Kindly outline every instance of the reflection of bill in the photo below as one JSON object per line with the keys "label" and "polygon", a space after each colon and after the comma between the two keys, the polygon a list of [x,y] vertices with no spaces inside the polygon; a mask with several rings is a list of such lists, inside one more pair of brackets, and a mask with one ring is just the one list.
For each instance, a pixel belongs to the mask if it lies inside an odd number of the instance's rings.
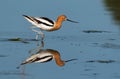
{"label": "reflection of bill", "polygon": [[77,60],[78,59],[74,59],[66,60],[67,61],[62,60],[60,54],[57,50],[49,49],[40,49],[37,53],[32,55],[23,62],[20,64],[22,65],[30,63],[38,63],[38,62],[42,63],[47,62],[53,60],[55,60],[56,64],[61,67],[62,66],[64,66],[66,62],[73,61],[73,60]]}

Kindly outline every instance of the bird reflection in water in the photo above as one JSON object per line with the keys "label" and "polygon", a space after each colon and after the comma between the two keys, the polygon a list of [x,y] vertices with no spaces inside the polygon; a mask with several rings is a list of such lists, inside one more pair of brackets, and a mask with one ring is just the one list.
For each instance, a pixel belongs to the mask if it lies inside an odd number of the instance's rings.
{"label": "bird reflection in water", "polygon": [[23,62],[20,64],[22,65],[30,63],[38,63],[38,62],[42,63],[50,61],[54,59],[57,65],[60,66],[60,67],[65,65],[65,63],[70,61],[77,60],[75,59],[71,59],[66,61],[62,60],[60,54],[57,50],[49,49],[41,49],[41,51],[40,49],[38,53],[37,51],[37,53],[32,55]]}
{"label": "bird reflection in water", "polygon": [[[33,54],[29,57],[23,62],[22,62],[18,68],[22,65],[28,64],[31,63],[43,63],[48,62],[52,60],[55,60],[56,64],[60,67],[64,66],[66,63],[74,60],[78,60],[77,59],[63,60],[61,58],[59,51],[52,49],[44,49],[41,47],[45,45],[42,45],[40,46],[35,49],[34,50],[34,54]],[[33,49],[32,51],[29,52],[32,53],[33,53]],[[41,43],[44,44],[44,43],[45,42]],[[42,48],[42,49],[41,50],[41,48]],[[35,52],[36,52],[36,53],[35,54]]]}

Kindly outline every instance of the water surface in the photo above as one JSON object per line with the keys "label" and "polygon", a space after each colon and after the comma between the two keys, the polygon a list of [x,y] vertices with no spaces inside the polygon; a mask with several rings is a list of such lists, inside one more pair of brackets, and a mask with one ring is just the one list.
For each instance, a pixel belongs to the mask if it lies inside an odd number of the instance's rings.
{"label": "water surface", "polygon": [[[42,1],[38,0],[34,1],[19,1],[13,0],[11,1],[5,0],[0,2],[1,17],[0,28],[1,26],[0,33],[0,48],[1,52],[0,53],[0,78],[3,79],[40,79],[38,78],[47,79],[119,79],[120,77],[120,73],[119,69],[120,65],[120,53],[119,20],[119,6],[116,6],[120,3],[114,1],[120,1],[118,0],[92,0],[94,1],[86,0],[66,1],[62,0],[58,1],[48,1],[46,0]],[[30,27],[33,26],[23,18],[23,14],[34,16],[46,16],[55,20],[57,16],[61,14],[65,14],[68,18],[80,22],[77,24],[68,22],[64,22],[62,26],[63,26],[60,30],[53,32],[45,32],[44,49],[51,49],[59,51],[63,60],[74,58],[78,59],[79,60],[69,62],[64,65],[66,66],[60,67],[57,66],[54,61],[53,61],[46,63],[28,64],[19,69],[16,69],[20,64],[22,62],[27,58],[30,56],[29,51],[33,49],[37,48],[35,38],[35,33],[31,31]]]}

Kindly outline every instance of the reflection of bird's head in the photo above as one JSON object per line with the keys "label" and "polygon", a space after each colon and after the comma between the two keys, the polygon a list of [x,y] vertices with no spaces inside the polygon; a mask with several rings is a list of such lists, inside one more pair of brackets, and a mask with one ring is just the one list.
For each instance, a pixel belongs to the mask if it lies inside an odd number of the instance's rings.
{"label": "reflection of bird's head", "polygon": [[62,60],[61,59],[60,53],[58,51],[51,49],[47,49],[47,51],[51,53],[53,56],[55,61],[58,66],[64,66],[65,62]]}
{"label": "reflection of bird's head", "polygon": [[53,53],[53,56],[55,60],[57,65],[60,66],[64,66],[65,64],[66,63],[74,60],[78,60],[76,59],[72,59],[64,61],[62,60],[59,52],[55,50],[51,49],[47,49],[47,51],[49,51],[52,55]]}

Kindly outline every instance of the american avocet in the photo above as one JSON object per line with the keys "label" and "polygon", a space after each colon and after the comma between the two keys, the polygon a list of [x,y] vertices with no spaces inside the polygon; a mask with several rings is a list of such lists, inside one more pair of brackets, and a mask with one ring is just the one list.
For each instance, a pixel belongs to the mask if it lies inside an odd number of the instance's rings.
{"label": "american avocet", "polygon": [[[26,19],[31,23],[32,23],[32,25],[38,28],[40,28],[40,30],[50,31],[54,31],[60,29],[63,21],[68,21],[76,23],[78,23],[78,22],[70,20],[71,19],[66,19],[68,18],[64,15],[62,15],[58,16],[57,20],[55,21],[52,20],[48,18],[44,17],[35,17],[24,15],[23,15],[25,18]],[[36,38],[38,41],[38,35],[41,34],[42,38],[43,41],[44,37],[44,33],[42,31],[38,31],[32,28],[33,31],[37,33]]]}
{"label": "american avocet", "polygon": [[30,63],[38,63],[38,62],[42,63],[50,61],[50,60],[54,59],[57,65],[60,66],[64,66],[66,62],[72,61],[77,59],[72,59],[65,61],[61,60],[61,57],[59,52],[55,50],[51,49],[43,49],[45,50],[40,50],[38,53],[31,56],[23,62],[20,64],[22,65]]}

